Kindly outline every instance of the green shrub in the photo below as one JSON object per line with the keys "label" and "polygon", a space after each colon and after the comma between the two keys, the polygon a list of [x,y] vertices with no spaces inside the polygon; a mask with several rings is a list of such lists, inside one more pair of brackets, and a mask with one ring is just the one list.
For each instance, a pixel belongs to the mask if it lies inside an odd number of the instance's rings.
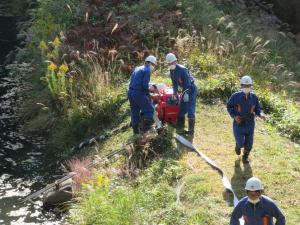
{"label": "green shrub", "polygon": [[54,39],[59,33],[59,32],[77,24],[80,21],[83,14],[82,10],[83,8],[82,1],[78,0],[44,0],[39,2],[38,0],[39,4],[34,14],[34,20],[32,25],[31,30],[34,36],[33,39],[38,41],[42,40],[46,41]]}
{"label": "green shrub", "polygon": [[[237,43],[234,36],[230,37],[230,33],[221,34],[217,32],[212,28],[204,28],[204,32],[198,38],[187,35],[178,39],[178,43],[186,47],[181,49],[181,53],[187,57],[191,69],[191,73],[197,78],[197,84],[199,88],[199,95],[202,100],[206,102],[214,102],[215,99],[220,99],[226,101],[235,91],[239,90],[239,80],[242,75],[249,74],[254,78],[255,91],[258,92],[264,111],[272,116],[267,120],[277,127],[279,131],[293,140],[299,142],[299,120],[300,108],[296,106],[293,100],[289,101],[287,93],[280,98],[273,92],[285,93],[282,89],[284,80],[288,80],[295,74],[289,69],[288,64],[283,64],[278,49],[275,49],[273,43],[277,40],[268,41],[259,36],[247,35],[241,35],[240,39]],[[264,91],[266,86],[271,84],[273,89]],[[227,24],[231,22],[225,22],[227,19],[226,17],[222,23]],[[290,89],[285,92],[291,94]],[[236,32],[242,32],[237,30]]]}
{"label": "green shrub", "polygon": [[[85,185],[90,190],[83,195],[81,202],[71,211],[70,220],[71,224],[79,224],[83,225],[96,224],[176,224],[208,224],[211,219],[211,214],[205,212],[201,209],[190,212],[178,203],[178,194],[177,185],[180,183],[178,174],[183,172],[183,168],[180,166],[178,161],[166,160],[162,159],[154,163],[139,175],[138,181],[132,185],[126,180],[119,178],[110,178],[113,180],[109,180],[104,176],[98,174],[92,181]],[[208,193],[209,188],[199,176],[195,176],[190,178],[187,183],[181,194],[183,199],[187,196],[193,199],[195,202]],[[175,177],[177,182],[174,182]]]}
{"label": "green shrub", "polygon": [[219,10],[217,9],[211,1],[201,0],[183,0],[182,3],[182,8],[184,9],[188,19],[191,25],[195,27],[197,29],[202,29],[204,25],[205,26],[209,25],[213,25],[217,24],[217,22],[218,18],[222,16],[224,14]]}
{"label": "green shrub", "polygon": [[264,110],[264,111],[272,116],[268,118],[268,122],[269,122],[277,127],[281,133],[295,141],[298,142],[300,141],[300,110],[299,106],[295,105],[291,102],[289,102],[284,98],[280,98],[273,94],[270,94],[270,91],[260,91],[259,94],[260,100]]}
{"label": "green shrub", "polygon": [[163,13],[167,10],[171,10],[175,8],[176,6],[176,1],[168,0],[141,0],[143,1],[139,1],[138,3],[131,6],[127,9],[130,13],[141,17],[142,19],[151,18],[155,14]]}
{"label": "green shrub", "polygon": [[[144,181],[134,188],[126,185],[115,187],[112,183],[105,187],[97,185],[93,185],[93,192],[88,193],[77,209],[80,214],[75,212],[71,214],[71,221],[75,224],[146,224],[150,223],[173,224],[182,224],[182,217],[185,215],[175,206],[176,198],[176,194],[172,187],[167,184],[164,180],[160,178],[161,176],[165,177],[165,170],[158,174],[146,170]],[[155,181],[155,178],[159,178],[160,179]],[[80,218],[76,216],[81,214]],[[152,170],[157,170],[155,169],[148,168]]]}
{"label": "green shrub", "polygon": [[166,160],[162,159],[155,162],[151,165],[151,167],[146,170],[143,176],[139,179],[139,183],[141,184],[146,183],[150,184],[154,184],[157,182],[166,182],[170,184],[172,184],[179,179],[182,175],[182,169],[183,169],[180,165],[179,166],[177,161],[170,160]]}

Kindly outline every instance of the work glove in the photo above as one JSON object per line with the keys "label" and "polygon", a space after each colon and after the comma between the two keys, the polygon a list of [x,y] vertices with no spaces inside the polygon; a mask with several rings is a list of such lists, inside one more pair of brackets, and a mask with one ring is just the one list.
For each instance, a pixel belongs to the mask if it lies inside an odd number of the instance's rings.
{"label": "work glove", "polygon": [[265,114],[262,112],[259,117],[264,120],[266,120],[267,119]]}
{"label": "work glove", "polygon": [[234,119],[237,124],[240,124],[242,122],[242,118],[239,116],[235,116]]}
{"label": "work glove", "polygon": [[189,102],[189,96],[187,92],[186,91],[183,95],[183,100],[185,103]]}
{"label": "work glove", "polygon": [[177,101],[178,99],[178,98],[177,94],[173,94],[172,99],[173,101]]}

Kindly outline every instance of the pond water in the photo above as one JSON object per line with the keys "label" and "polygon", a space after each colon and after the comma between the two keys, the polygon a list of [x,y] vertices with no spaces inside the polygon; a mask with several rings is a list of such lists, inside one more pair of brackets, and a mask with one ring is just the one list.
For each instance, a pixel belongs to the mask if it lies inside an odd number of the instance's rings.
{"label": "pond water", "polygon": [[43,152],[44,146],[44,141],[42,138],[29,136],[21,132],[21,126],[16,115],[17,105],[23,99],[16,94],[23,85],[17,78],[10,76],[4,66],[5,57],[10,50],[14,49],[17,43],[16,40],[15,18],[8,13],[9,9],[6,5],[6,1],[1,0],[0,3],[0,225],[28,225],[45,224],[49,225],[62,224],[53,214],[42,213],[42,203],[39,199],[33,203],[29,202],[21,202],[22,199],[29,194],[44,187],[47,183],[54,180],[51,174],[55,172],[51,168],[47,168],[47,162],[44,158]]}

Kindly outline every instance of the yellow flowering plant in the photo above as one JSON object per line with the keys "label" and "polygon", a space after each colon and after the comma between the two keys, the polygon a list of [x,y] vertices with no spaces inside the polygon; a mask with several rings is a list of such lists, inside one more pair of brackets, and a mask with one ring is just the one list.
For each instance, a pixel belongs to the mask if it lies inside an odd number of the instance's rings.
{"label": "yellow flowering plant", "polygon": [[45,41],[41,40],[43,41],[40,41],[39,48],[40,49],[43,51],[48,50],[48,47]]}
{"label": "yellow flowering plant", "polygon": [[56,36],[53,42],[54,47],[59,48],[61,46],[61,42],[59,38],[57,37]]}

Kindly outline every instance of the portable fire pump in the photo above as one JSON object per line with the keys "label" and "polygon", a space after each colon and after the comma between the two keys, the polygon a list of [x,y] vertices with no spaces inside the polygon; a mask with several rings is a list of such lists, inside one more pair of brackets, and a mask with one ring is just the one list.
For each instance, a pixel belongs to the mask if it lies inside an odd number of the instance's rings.
{"label": "portable fire pump", "polygon": [[160,83],[158,84],[154,83],[150,83],[151,86],[154,87],[153,90],[150,95],[153,101],[158,117],[161,121],[165,123],[168,122],[172,123],[176,123],[177,119],[178,109],[180,97],[177,93],[177,98],[175,97],[174,99],[173,88],[169,87],[168,87],[164,84]]}

